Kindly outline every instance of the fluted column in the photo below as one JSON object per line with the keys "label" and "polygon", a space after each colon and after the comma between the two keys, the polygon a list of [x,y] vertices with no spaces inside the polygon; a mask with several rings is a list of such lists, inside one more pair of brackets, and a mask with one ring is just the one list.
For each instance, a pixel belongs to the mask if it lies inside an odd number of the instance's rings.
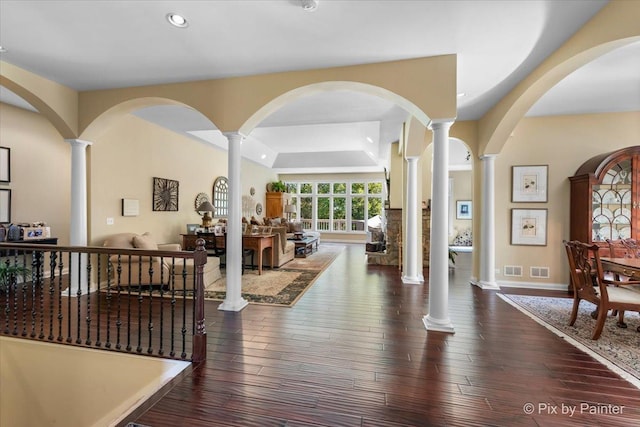
{"label": "fluted column", "polygon": [[480,258],[480,280],[475,284],[483,289],[500,289],[495,280],[495,159],[496,155],[485,155],[480,158],[482,163],[482,188],[481,211],[481,221]]}
{"label": "fluted column", "polygon": [[407,159],[407,181],[406,222],[405,256],[406,262],[406,270],[402,278],[403,283],[414,284],[420,284],[424,282],[424,276],[421,274],[422,268],[418,261],[419,242],[418,227],[418,215],[419,211],[418,196],[418,157],[411,157]]}
{"label": "fluted column", "polygon": [[448,315],[448,288],[449,284],[448,269],[448,170],[449,144],[449,129],[453,121],[445,121],[430,124],[433,132],[433,145],[432,197],[431,210],[431,229],[429,275],[429,300],[428,307],[429,313],[423,317],[423,322],[427,330],[431,330],[454,333],[454,329]]}
{"label": "fluted column", "polygon": [[[87,194],[87,161],[86,150],[88,146],[92,145],[92,142],[76,139],[69,139],[65,140],[71,145],[71,192],[70,233],[69,242],[71,246],[87,246],[87,203],[88,199]],[[78,296],[88,292],[88,277],[86,268],[87,264],[86,253],[80,256],[77,254],[72,254],[69,269],[69,277],[70,286],[67,290],[63,291],[63,295],[70,296]]]}
{"label": "fluted column", "polygon": [[228,180],[229,184],[226,250],[226,294],[225,299],[217,309],[227,311],[240,311],[249,303],[241,297],[242,255],[242,239],[241,220],[242,216],[241,183],[241,145],[243,136],[236,132],[224,134],[228,140]]}

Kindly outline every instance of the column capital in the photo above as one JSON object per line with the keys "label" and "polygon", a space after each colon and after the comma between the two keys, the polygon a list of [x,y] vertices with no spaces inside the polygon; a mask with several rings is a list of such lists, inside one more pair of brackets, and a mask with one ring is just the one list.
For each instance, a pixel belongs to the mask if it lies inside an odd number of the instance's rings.
{"label": "column capital", "polygon": [[93,142],[79,139],[66,139],[64,140],[72,145],[72,146],[85,147],[89,146],[93,144]]}
{"label": "column capital", "polygon": [[455,119],[435,119],[437,120],[432,120],[427,127],[432,130],[436,130],[447,129],[455,122]]}
{"label": "column capital", "polygon": [[239,132],[235,131],[233,132],[223,132],[222,134],[230,141],[241,141],[246,138],[245,135],[244,135]]}
{"label": "column capital", "polygon": [[482,154],[484,155],[480,155],[479,158],[481,160],[491,160],[495,159],[498,155],[499,154]]}

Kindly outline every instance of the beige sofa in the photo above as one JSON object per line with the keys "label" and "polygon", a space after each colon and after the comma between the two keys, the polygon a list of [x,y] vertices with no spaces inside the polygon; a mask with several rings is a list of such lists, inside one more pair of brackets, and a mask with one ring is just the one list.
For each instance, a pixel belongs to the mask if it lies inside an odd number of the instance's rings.
{"label": "beige sofa", "polygon": [[[186,270],[186,278],[184,285],[188,289],[193,288],[195,267],[192,259],[187,259],[186,264],[180,259],[176,258],[174,263],[171,258],[151,257],[138,257],[132,256],[129,263],[129,256],[121,256],[119,265],[121,269],[119,283],[116,283],[117,279],[118,255],[113,255],[109,258],[112,268],[112,278],[113,284],[123,286],[133,286],[153,284],[157,285],[161,284],[168,285],[171,281],[171,277],[175,278],[175,287],[183,290],[183,269]],[[104,247],[127,249],[135,248],[149,250],[176,251],[182,250],[180,244],[157,244],[149,232],[141,235],[134,233],[119,233],[108,237],[103,243]],[[203,269],[203,281],[206,287],[221,277],[219,257],[208,257]],[[153,275],[150,274],[150,267],[153,267]]]}
{"label": "beige sofa", "polygon": [[[287,227],[272,227],[272,232],[275,236],[274,237],[273,249],[274,253],[273,260],[273,267],[279,267],[294,259],[295,253],[295,244],[291,241],[287,240]],[[263,266],[270,266],[271,256],[271,248],[266,250],[263,256]]]}

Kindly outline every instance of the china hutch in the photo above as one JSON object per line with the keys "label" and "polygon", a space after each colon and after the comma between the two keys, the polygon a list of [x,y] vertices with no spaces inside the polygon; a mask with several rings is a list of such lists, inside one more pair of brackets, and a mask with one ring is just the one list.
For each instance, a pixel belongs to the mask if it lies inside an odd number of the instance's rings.
{"label": "china hutch", "polygon": [[625,238],[640,239],[640,146],[633,146],[596,156],[585,162],[570,179],[571,185],[570,226],[570,239],[597,244],[608,251],[607,239],[615,240]]}

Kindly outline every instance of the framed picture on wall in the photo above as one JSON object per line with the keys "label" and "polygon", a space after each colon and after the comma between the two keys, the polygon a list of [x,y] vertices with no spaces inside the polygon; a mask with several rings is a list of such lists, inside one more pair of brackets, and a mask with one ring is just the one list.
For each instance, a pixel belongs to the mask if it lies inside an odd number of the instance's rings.
{"label": "framed picture on wall", "polygon": [[547,209],[511,209],[511,245],[522,245],[547,246]]}
{"label": "framed picture on wall", "polygon": [[10,183],[10,148],[6,147],[0,147],[0,182],[5,183]]}
{"label": "framed picture on wall", "polygon": [[456,219],[471,220],[472,218],[472,202],[468,200],[456,201]]}
{"label": "framed picture on wall", "polygon": [[0,223],[11,223],[11,189],[0,189]]}
{"label": "framed picture on wall", "polygon": [[163,178],[153,177],[153,211],[178,211],[179,182],[177,181]]}
{"label": "framed picture on wall", "polygon": [[548,202],[547,186],[548,176],[548,165],[533,165],[531,166],[512,166],[512,202]]}

